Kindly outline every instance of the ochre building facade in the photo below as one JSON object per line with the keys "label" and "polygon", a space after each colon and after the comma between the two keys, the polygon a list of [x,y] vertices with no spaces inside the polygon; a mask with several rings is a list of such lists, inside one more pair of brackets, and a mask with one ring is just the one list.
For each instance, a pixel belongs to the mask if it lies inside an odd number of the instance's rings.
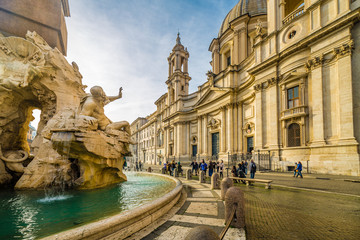
{"label": "ochre building facade", "polygon": [[254,153],[269,153],[273,170],[285,170],[300,160],[309,172],[351,175],[359,176],[360,104],[360,6],[360,0],[291,0],[240,0],[225,18],[218,35],[210,44],[209,49],[212,53],[211,70],[207,74],[207,81],[198,87],[198,91],[189,94],[188,51],[181,43],[179,35],[168,59],[169,64],[168,91],[155,102],[157,109],[137,131],[150,132],[147,128],[151,127],[154,158],[146,158],[145,152],[149,151],[148,146],[137,142],[137,156],[140,161],[156,164],[160,161],[176,159],[190,161],[192,157],[205,158],[213,157],[227,161],[229,156],[236,154]]}

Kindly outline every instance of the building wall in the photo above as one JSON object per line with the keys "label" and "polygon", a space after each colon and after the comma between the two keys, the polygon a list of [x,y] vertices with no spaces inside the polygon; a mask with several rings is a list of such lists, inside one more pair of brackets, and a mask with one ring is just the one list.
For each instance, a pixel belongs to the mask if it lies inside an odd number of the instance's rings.
{"label": "building wall", "polygon": [[[212,53],[212,72],[208,72],[208,79],[195,93],[178,95],[172,101],[172,87],[176,78],[180,82],[189,78],[186,72],[178,71],[174,73],[169,70],[169,78],[166,82],[169,91],[156,101],[157,109],[154,113],[157,129],[163,129],[165,136],[164,152],[167,160],[177,159],[190,162],[192,154],[192,146],[197,145],[197,158],[211,158],[213,151],[213,136],[219,134],[219,151],[216,157],[227,161],[229,154],[241,154],[253,151],[270,154],[274,168],[285,170],[296,161],[302,161],[310,172],[352,175],[359,175],[359,98],[359,53],[359,7],[356,2],[329,0],[325,1],[307,0],[298,8],[285,10],[291,14],[285,15],[284,5],[277,4],[276,0],[268,0],[268,15],[242,16],[230,21],[230,27],[213,40],[209,48]],[[184,50],[176,44],[170,56]],[[252,140],[253,148],[248,149]]]}
{"label": "building wall", "polygon": [[70,15],[68,7],[68,0],[55,0],[51,1],[47,0],[2,0],[0,3],[0,32],[6,36],[12,36],[25,37],[27,31],[35,31],[46,40],[49,45],[54,48],[56,47],[66,56],[67,44],[67,32],[65,20],[65,17]]}

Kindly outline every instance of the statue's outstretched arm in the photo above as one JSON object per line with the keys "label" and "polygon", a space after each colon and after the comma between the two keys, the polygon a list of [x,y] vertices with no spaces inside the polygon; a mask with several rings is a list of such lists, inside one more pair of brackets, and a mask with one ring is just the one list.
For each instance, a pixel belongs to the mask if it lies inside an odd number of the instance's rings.
{"label": "statue's outstretched arm", "polygon": [[119,90],[119,94],[116,96],[109,96],[108,98],[110,101],[111,102],[118,99],[122,98],[122,92],[123,88],[121,87]]}

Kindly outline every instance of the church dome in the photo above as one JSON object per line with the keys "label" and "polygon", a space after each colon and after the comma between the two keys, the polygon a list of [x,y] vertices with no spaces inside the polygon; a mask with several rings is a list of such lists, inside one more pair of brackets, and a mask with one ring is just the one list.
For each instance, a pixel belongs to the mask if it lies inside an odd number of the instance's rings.
{"label": "church dome", "polygon": [[219,33],[219,37],[230,27],[230,23],[234,20],[244,15],[248,14],[250,17],[267,14],[267,0],[240,0],[235,6],[227,15],[222,24]]}

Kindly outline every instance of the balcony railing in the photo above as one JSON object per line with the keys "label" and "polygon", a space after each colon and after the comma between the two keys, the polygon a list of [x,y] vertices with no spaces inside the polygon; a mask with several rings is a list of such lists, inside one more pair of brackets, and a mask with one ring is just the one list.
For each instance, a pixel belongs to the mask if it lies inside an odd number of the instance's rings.
{"label": "balcony railing", "polygon": [[303,116],[307,114],[307,106],[297,106],[299,107],[290,108],[292,109],[287,109],[281,112],[281,120],[287,119],[296,116]]}
{"label": "balcony railing", "polygon": [[298,8],[292,12],[287,16],[283,19],[283,23],[284,25],[291,21],[295,18],[302,15],[302,13],[303,15],[305,11],[304,10],[304,6]]}

